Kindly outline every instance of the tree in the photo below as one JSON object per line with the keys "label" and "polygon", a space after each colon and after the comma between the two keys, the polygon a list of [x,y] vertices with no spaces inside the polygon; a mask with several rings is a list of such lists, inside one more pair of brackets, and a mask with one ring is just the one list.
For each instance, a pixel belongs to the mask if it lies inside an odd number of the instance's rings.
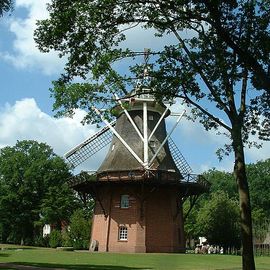
{"label": "tree", "polygon": [[208,200],[212,194],[213,193],[219,192],[223,191],[224,192],[228,195],[229,199],[236,200],[238,195],[237,192],[237,186],[235,182],[235,180],[232,173],[227,172],[223,171],[219,171],[215,169],[211,169],[209,170],[203,174],[206,179],[211,183],[209,193],[205,194],[204,197],[206,201],[206,199]]}
{"label": "tree", "polygon": [[223,246],[226,250],[229,247],[238,247],[239,249],[240,243],[239,220],[239,213],[238,206],[236,201],[231,200],[225,192],[220,191],[211,194],[211,199],[207,201],[201,209],[197,217],[197,225],[199,229],[200,234],[206,237],[209,243],[211,244]]}
{"label": "tree", "polygon": [[42,217],[40,221],[43,224],[52,224],[56,228],[60,230],[63,225],[67,225],[71,216],[76,209],[81,208],[82,205],[78,198],[76,198],[70,188],[66,183],[61,184],[53,186],[53,185],[49,186],[45,195],[41,201],[41,215]]}
{"label": "tree", "polygon": [[[191,240],[192,239],[197,238],[202,235],[207,234],[206,230],[201,230],[208,224],[209,220],[207,219],[204,221],[202,217],[208,215],[205,210],[209,211],[210,207],[215,208],[213,205],[212,198],[221,193],[226,196],[226,200],[230,200],[234,205],[237,198],[237,191],[236,184],[231,173],[219,171],[215,169],[212,169],[204,173],[204,177],[211,183],[209,193],[203,194],[198,200],[191,213],[189,214],[185,223],[185,231]],[[269,160],[261,161],[256,163],[247,165],[247,173],[250,185],[250,194],[252,209],[252,219],[254,224],[253,228],[255,241],[264,241],[269,228],[269,221],[270,215],[269,211],[270,177],[270,165]],[[213,222],[211,225],[213,231],[220,231],[220,222]]]}
{"label": "tree", "polygon": [[250,185],[250,189],[251,203],[254,215],[253,216],[255,222],[257,223],[263,220],[270,220],[270,159],[266,159],[268,160],[258,162],[254,164],[247,165],[247,174],[249,181]]}
{"label": "tree", "polygon": [[[52,149],[48,145],[34,141],[18,141],[14,147],[5,147],[0,150],[0,222],[2,226],[2,240],[18,243],[30,244],[33,239],[36,230],[35,225],[40,223],[43,214],[48,222],[56,223],[61,219],[65,220],[71,215],[74,208],[75,197],[72,195],[72,191],[65,188],[65,183],[71,174],[67,165],[62,159],[54,154]],[[52,208],[57,216],[50,215]],[[58,209],[53,208],[57,203]],[[53,197],[54,201],[48,199]],[[61,205],[58,204],[61,200]]]}
{"label": "tree", "polygon": [[[118,1],[109,0],[92,2],[79,0],[75,1],[69,0],[64,1],[53,0],[49,8],[51,19],[38,22],[39,27],[35,34],[40,50],[47,51],[53,48],[61,51],[61,55],[69,54],[69,62],[66,70],[69,76],[86,75],[93,62],[107,61],[102,55],[110,50],[111,45],[118,45],[120,41],[124,39],[124,30],[142,23],[145,27],[157,29],[161,34],[172,31],[172,27],[178,30],[191,29],[203,35],[209,28],[216,33],[219,37],[238,57],[241,62],[252,74],[254,84],[259,88],[270,89],[269,66],[268,60],[270,49],[269,36],[270,0],[242,1],[232,0],[228,1],[204,0],[199,1],[193,0],[163,1],[164,0]],[[247,38],[243,27],[247,23],[252,30],[251,36]],[[114,47],[115,56],[111,56],[111,61],[120,56],[119,51]],[[127,26],[122,28],[118,26]]]}
{"label": "tree", "polygon": [[74,249],[87,249],[89,246],[91,225],[89,221],[89,216],[84,213],[81,209],[74,212],[70,220],[70,228],[68,234],[71,240]]}
{"label": "tree", "polygon": [[13,8],[13,4],[14,6],[13,0],[1,0],[0,3],[0,17],[3,16],[4,13],[12,10]]}
{"label": "tree", "polygon": [[[226,200],[230,200],[234,205],[237,198],[237,187],[232,173],[225,172],[214,169],[210,169],[202,175],[209,181],[210,185],[209,192],[204,194],[199,197],[196,203],[187,217],[184,224],[186,236],[190,239],[196,239],[201,236],[205,236],[205,230],[202,230],[201,224],[203,221],[201,216],[206,215],[205,211],[211,207],[214,207],[211,201],[212,197],[216,197],[217,194],[221,194],[225,196]],[[211,225],[213,230],[220,232],[220,226],[219,222],[215,221]],[[184,212],[187,212],[190,206],[187,200],[184,205]],[[201,217],[198,224],[199,215]],[[216,242],[212,244],[217,244]],[[204,214],[201,214],[202,211]],[[205,228],[205,225],[202,226]],[[220,213],[221,215],[224,213]],[[225,243],[224,241],[223,247]]]}
{"label": "tree", "polygon": [[[270,46],[269,37],[269,1],[213,1],[209,0],[195,1],[111,1],[64,1],[54,0],[49,7],[50,18],[39,22],[35,38],[41,51],[46,52],[52,49],[60,51],[60,56],[69,55],[64,75],[54,85],[53,94],[55,98],[54,109],[59,110],[57,115],[72,115],[75,109],[79,107],[88,111],[85,121],[90,122],[98,119],[90,107],[93,103],[107,107],[108,111],[113,107],[110,97],[110,92],[117,92],[118,96],[129,95],[128,89],[134,87],[133,74],[142,74],[142,66],[131,67],[131,77],[121,74],[114,69],[114,63],[125,57],[135,57],[138,53],[118,47],[126,37],[125,30],[139,25],[147,29],[154,29],[157,35],[165,38],[168,33],[174,35],[179,44],[166,46],[162,51],[154,52],[148,72],[152,79],[147,86],[160,99],[180,97],[190,108],[194,118],[198,118],[207,130],[216,129],[218,134],[225,134],[228,138],[228,143],[217,153],[226,154],[233,151],[235,159],[234,173],[238,189],[241,214],[241,235],[243,247],[243,269],[255,269],[253,254],[250,198],[245,163],[244,146],[257,144],[250,141],[250,135],[257,135],[262,139],[269,140],[270,99],[268,74]],[[72,80],[76,75],[88,80],[84,83],[73,84]],[[189,37],[183,39],[183,30],[188,30]]]}

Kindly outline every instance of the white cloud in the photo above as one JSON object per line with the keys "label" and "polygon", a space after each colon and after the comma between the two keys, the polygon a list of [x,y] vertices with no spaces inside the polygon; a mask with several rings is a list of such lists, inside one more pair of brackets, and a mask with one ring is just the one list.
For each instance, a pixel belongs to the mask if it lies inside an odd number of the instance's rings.
{"label": "white cloud", "polygon": [[0,56],[6,60],[12,63],[15,67],[23,69],[40,69],[44,74],[49,75],[54,74],[58,74],[63,70],[65,60],[58,57],[57,53],[53,51],[45,54],[40,52],[36,46],[35,42],[33,38],[33,33],[36,26],[36,21],[39,19],[44,19],[48,17],[48,13],[46,9],[46,5],[50,0],[16,0],[16,9],[23,8],[27,11],[27,17],[11,17],[8,22],[10,32],[11,32],[16,36],[13,42],[12,51],[5,52],[1,52]]}
{"label": "white cloud", "polygon": [[[24,99],[16,102],[14,105],[6,104],[6,106],[0,110],[0,147],[16,145],[15,144],[17,140],[35,140],[40,142],[44,142],[51,146],[57,154],[62,156],[63,154],[96,132],[96,127],[92,125],[83,126],[80,121],[85,114],[83,111],[77,110],[74,118],[66,118],[56,119],[41,111],[36,103],[34,99]],[[92,170],[96,169],[101,160],[100,161],[101,156],[100,155],[94,159],[90,159],[86,167],[84,164],[84,169]]]}

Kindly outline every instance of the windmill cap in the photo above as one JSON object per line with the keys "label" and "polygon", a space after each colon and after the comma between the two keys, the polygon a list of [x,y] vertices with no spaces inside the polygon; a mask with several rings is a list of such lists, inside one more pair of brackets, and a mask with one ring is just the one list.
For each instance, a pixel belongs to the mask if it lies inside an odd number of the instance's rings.
{"label": "windmill cap", "polygon": [[[147,102],[147,110],[150,111],[156,112],[160,114],[161,114],[165,111],[166,107],[163,103],[164,102],[157,101],[154,96],[150,92],[151,89],[144,88],[143,91],[141,91],[135,90],[130,93],[130,95],[120,99],[122,103],[122,107],[121,105],[116,105],[113,109],[113,113],[114,113],[118,116],[120,116],[123,112],[124,111],[123,107],[128,111],[142,110],[143,104],[143,103]],[[165,116],[166,117],[170,115],[172,111],[168,110]]]}

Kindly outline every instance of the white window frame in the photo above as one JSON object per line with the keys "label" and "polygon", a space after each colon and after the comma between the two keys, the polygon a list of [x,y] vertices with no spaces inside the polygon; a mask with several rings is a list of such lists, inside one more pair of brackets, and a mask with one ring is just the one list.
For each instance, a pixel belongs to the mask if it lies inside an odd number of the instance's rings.
{"label": "white window frame", "polygon": [[127,241],[128,239],[128,230],[127,226],[123,225],[120,225],[119,227],[118,240],[121,241]]}
{"label": "white window frame", "polygon": [[129,202],[129,195],[125,194],[123,194],[122,196],[121,194],[120,201],[120,208],[122,209],[126,209],[130,207]]}

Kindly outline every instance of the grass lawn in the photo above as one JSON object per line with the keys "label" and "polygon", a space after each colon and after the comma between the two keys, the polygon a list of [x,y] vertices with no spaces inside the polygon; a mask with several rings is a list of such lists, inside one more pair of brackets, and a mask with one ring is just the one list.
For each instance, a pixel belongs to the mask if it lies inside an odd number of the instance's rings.
{"label": "grass lawn", "polygon": [[[8,246],[0,245],[0,250],[3,246],[11,249],[1,250],[0,251],[0,263],[12,263],[42,267],[53,267],[80,270],[129,270],[133,269],[150,270],[179,270],[186,269],[190,270],[194,269],[207,270],[221,269],[226,270],[241,270],[241,256],[219,255],[206,255],[184,254],[122,254],[100,253],[79,252],[65,251],[58,251],[53,249],[41,248],[33,248]],[[257,270],[270,270],[270,257],[256,257],[256,262]],[[13,269],[11,268],[4,268],[0,266],[0,269]]]}

